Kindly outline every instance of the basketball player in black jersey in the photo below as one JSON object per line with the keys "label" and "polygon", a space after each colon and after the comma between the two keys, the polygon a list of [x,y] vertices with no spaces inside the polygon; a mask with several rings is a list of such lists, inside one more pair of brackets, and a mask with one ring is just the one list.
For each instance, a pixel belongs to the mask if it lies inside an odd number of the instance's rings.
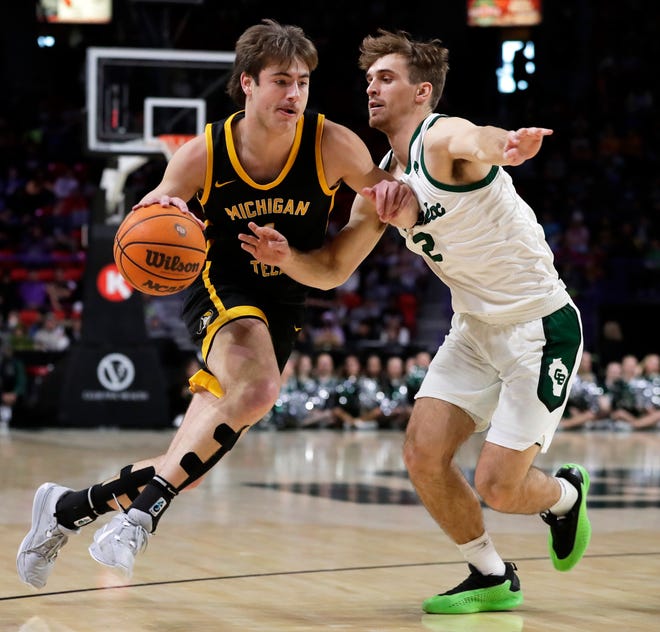
{"label": "basketball player in black jersey", "polygon": [[[346,253],[370,251],[349,244],[375,244],[386,228],[376,213],[418,206],[411,191],[374,165],[367,147],[353,131],[306,110],[311,72],[317,67],[317,50],[300,28],[266,20],[247,29],[237,42],[235,64],[227,92],[244,109],[206,127],[205,132],[182,146],[170,160],[159,185],[142,199],[135,208],[153,203],[171,204],[188,213],[186,202],[196,195],[204,211],[208,255],[204,270],[185,298],[184,317],[193,339],[200,345],[205,365],[190,381],[193,399],[166,454],[124,467],[115,478],[78,491],[47,482],[37,490],[33,504],[32,527],[19,548],[17,566],[20,579],[35,588],[44,587],[57,554],[70,535],[108,511],[123,510],[95,534],[89,553],[99,562],[131,575],[136,554],[143,550],[168,505],[181,489],[193,487],[235,444],[242,433],[271,410],[280,392],[280,375],[301,327],[307,288],[282,273],[277,267],[262,264],[243,249],[237,235],[248,232],[248,222],[275,227],[298,249],[306,251],[321,247],[337,190],[343,181],[357,193],[350,217],[339,238]],[[350,273],[364,257],[348,255],[334,274]],[[337,278],[331,278],[327,286],[337,285]],[[387,184],[372,188],[384,178]]]}

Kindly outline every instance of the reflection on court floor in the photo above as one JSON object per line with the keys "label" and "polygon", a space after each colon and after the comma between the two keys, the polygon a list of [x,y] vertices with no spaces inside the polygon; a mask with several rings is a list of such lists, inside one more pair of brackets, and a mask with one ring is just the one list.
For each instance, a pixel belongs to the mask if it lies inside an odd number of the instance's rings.
{"label": "reflection on court floor", "polygon": [[[589,508],[637,508],[660,507],[660,470],[648,470],[633,467],[627,468],[603,468],[590,471],[591,484],[588,504]],[[249,486],[331,499],[362,504],[403,505],[421,504],[414,490],[394,488],[380,485],[357,482],[302,482],[270,483],[248,482],[243,484]],[[383,471],[376,474],[385,477],[408,478],[406,471]],[[474,469],[467,469],[463,472],[470,483],[474,484]]]}

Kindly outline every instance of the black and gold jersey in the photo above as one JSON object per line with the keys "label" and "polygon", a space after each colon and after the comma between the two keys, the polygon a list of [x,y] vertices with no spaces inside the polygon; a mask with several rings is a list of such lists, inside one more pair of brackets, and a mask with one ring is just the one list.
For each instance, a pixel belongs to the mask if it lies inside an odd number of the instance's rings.
{"label": "black and gold jersey", "polygon": [[242,167],[237,154],[232,132],[232,123],[245,115],[241,110],[224,120],[208,124],[205,130],[208,160],[205,187],[198,197],[204,211],[209,248],[204,276],[205,285],[236,286],[285,303],[303,302],[308,289],[281,272],[278,268],[262,264],[241,248],[238,233],[250,233],[248,222],[253,221],[260,225],[270,225],[284,235],[291,246],[303,252],[319,248],[324,242],[330,214],[338,186],[331,189],[325,178],[321,155],[321,140],[325,116],[307,111],[297,124],[295,139],[285,166],[273,181],[266,183],[255,182]]}

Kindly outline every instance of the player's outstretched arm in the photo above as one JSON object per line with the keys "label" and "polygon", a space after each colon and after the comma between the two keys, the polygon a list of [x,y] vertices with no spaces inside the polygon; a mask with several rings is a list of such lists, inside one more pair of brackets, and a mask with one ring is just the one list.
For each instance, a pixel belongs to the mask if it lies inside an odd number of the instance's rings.
{"label": "player's outstretched arm", "polygon": [[305,285],[325,290],[335,288],[344,282],[374,247],[387,225],[378,221],[377,228],[368,222],[355,222],[353,217],[354,224],[349,223],[321,248],[305,253],[291,247],[283,234],[269,226],[260,226],[253,222],[248,223],[251,233],[242,233],[238,235],[242,248],[260,262],[277,267],[290,277]]}
{"label": "player's outstretched arm", "polygon": [[134,205],[132,210],[153,204],[159,204],[163,206],[173,206],[192,217],[203,227],[203,223],[189,210],[186,200],[190,200],[203,186],[206,163],[206,144],[204,136],[200,135],[191,140],[178,149],[168,163],[161,180],[157,187],[145,195],[138,203]]}
{"label": "player's outstretched arm", "polygon": [[480,126],[460,117],[449,117],[430,128],[425,137],[425,152],[429,157],[438,156],[438,160],[448,159],[453,161],[462,160],[472,163],[480,163],[486,166],[498,165],[505,166],[517,166],[536,155],[541,147],[543,138],[552,134],[553,130],[541,127],[526,127],[515,130],[508,130],[494,126]]}
{"label": "player's outstretched arm", "polygon": [[535,156],[540,150],[544,137],[552,134],[553,130],[545,128],[535,127],[529,127],[507,132],[506,138],[503,150],[503,156],[506,165],[516,166]]}
{"label": "player's outstretched arm", "polygon": [[410,187],[393,180],[384,179],[370,187],[365,187],[361,195],[356,195],[348,223],[319,249],[307,252],[302,252],[290,246],[285,236],[275,229],[252,222],[248,223],[251,233],[242,233],[238,235],[242,248],[260,262],[277,267],[290,277],[308,286],[326,290],[334,288],[344,283],[376,245],[389,223],[395,225],[401,221],[407,226],[414,224],[418,215],[418,203]]}

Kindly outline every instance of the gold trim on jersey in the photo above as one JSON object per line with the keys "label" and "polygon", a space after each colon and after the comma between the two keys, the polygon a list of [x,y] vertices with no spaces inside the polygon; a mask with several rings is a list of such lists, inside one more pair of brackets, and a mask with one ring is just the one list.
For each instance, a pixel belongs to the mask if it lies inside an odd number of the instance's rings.
{"label": "gold trim on jersey", "polygon": [[325,175],[322,158],[322,152],[321,148],[325,119],[325,115],[319,114],[317,119],[315,153],[316,166],[318,179],[322,189],[326,194],[333,197],[333,201],[330,210],[331,212],[334,202],[334,195],[340,186],[338,185],[333,188],[331,188],[327,182]]}
{"label": "gold trim on jersey", "polygon": [[206,170],[204,186],[201,196],[198,196],[200,204],[204,205],[208,200],[212,186],[213,166],[213,149],[212,124],[208,123],[205,127],[205,137],[207,153],[206,164]]}
{"label": "gold trim on jersey", "polygon": [[215,335],[221,327],[234,320],[247,317],[251,317],[261,319],[268,327],[268,322],[267,318],[262,310],[254,306],[247,305],[234,307],[226,310],[213,288],[212,293],[212,300],[218,311],[218,316],[207,328],[201,345],[202,356],[206,362],[212,341]]}
{"label": "gold trim on jersey", "polygon": [[227,309],[218,295],[215,288],[210,279],[210,273],[211,263],[207,261],[202,275],[203,281],[210,298],[218,313],[217,317],[207,328],[201,345],[202,357],[206,361],[211,344],[215,335],[220,328],[229,322],[241,318],[248,317],[252,317],[260,319],[268,326],[268,319],[262,310],[257,307],[249,305],[238,306]]}
{"label": "gold trim on jersey", "polygon": [[239,112],[232,114],[224,123],[225,141],[229,158],[235,170],[241,179],[251,187],[260,190],[267,190],[275,187],[281,183],[287,175],[295,162],[300,146],[302,135],[304,116],[300,117],[296,124],[296,130],[293,143],[286,163],[276,179],[269,183],[265,184],[261,184],[254,181],[245,170],[241,164],[237,154],[234,142],[231,125],[233,120]]}

